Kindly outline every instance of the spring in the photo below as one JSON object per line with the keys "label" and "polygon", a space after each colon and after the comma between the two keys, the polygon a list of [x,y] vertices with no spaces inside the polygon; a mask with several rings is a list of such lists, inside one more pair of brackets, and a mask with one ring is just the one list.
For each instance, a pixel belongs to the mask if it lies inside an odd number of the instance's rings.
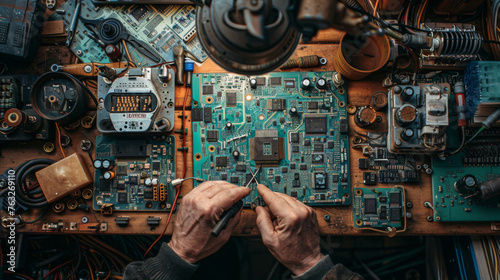
{"label": "spring", "polygon": [[433,37],[439,41],[439,46],[434,50],[433,55],[443,58],[449,57],[450,58],[460,58],[456,56],[464,58],[469,58],[478,54],[482,44],[482,36],[478,33],[474,31],[435,31]]}

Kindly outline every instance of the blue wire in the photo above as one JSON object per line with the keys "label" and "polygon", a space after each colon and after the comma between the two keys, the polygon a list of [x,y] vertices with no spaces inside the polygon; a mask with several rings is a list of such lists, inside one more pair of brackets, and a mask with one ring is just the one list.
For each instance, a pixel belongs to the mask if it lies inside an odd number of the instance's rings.
{"label": "blue wire", "polygon": [[473,261],[476,274],[477,279],[481,279],[480,276],[478,267],[473,245],[472,238],[468,237],[469,241],[469,246],[471,253]]}

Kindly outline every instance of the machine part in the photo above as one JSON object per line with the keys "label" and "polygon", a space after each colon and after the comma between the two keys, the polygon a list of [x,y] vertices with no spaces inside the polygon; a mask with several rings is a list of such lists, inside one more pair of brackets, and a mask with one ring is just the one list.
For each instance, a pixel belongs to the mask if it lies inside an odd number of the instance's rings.
{"label": "machine part", "polygon": [[81,126],[87,129],[91,129],[93,125],[95,119],[95,115],[94,117],[89,116],[85,116],[81,119],[80,124]]}
{"label": "machine part", "polygon": [[83,139],[80,143],[80,148],[84,151],[90,151],[92,148],[92,143],[91,141],[87,139]]}
{"label": "machine part", "polygon": [[177,69],[175,76],[175,85],[180,85],[180,86],[184,85],[184,78],[185,58],[185,50],[183,45],[176,45],[173,49],[174,56],[175,62]]}
{"label": "machine part", "polygon": [[[250,182],[253,190],[244,200],[244,208],[262,204],[262,200],[256,190],[249,168],[253,170],[262,165],[260,172],[256,177],[260,183],[270,186],[272,190],[289,195],[308,205],[346,205],[350,203],[349,173],[349,160],[348,117],[345,107],[347,96],[346,87],[337,88],[332,86],[333,72],[280,72],[252,77],[229,74],[197,73],[193,74],[193,83],[203,86],[193,87],[193,111],[203,116],[192,121],[194,177],[206,180],[221,180],[244,186]],[[328,90],[321,90],[313,86],[304,91],[299,83],[307,78],[313,85],[321,78],[325,80]],[[219,109],[228,104],[232,105],[230,114]],[[229,131],[225,125],[229,122],[233,124]],[[233,155],[234,150],[239,152],[238,158]],[[250,90],[253,98],[246,98]],[[263,114],[268,109],[272,114]],[[251,89],[254,78],[255,89]],[[195,182],[195,187],[201,183]]]}
{"label": "machine part", "polygon": [[[173,130],[175,119],[174,115],[175,99],[175,86],[173,82],[165,83],[160,80],[164,75],[163,67],[156,68],[137,68],[129,69],[127,73],[122,77],[115,79],[112,84],[106,84],[103,77],[98,76],[98,97],[100,104],[97,114],[97,127],[100,132],[105,133],[164,133]],[[170,69],[167,71],[172,78],[174,75],[174,71]],[[123,71],[123,69],[117,69],[117,71]]]}
{"label": "machine part", "polygon": [[[430,154],[444,151],[446,147],[446,135],[445,131],[449,124],[449,115],[450,111],[449,107],[450,85],[446,83],[434,83],[430,84],[422,83],[422,84],[403,87],[398,85],[393,87],[389,92],[388,121],[388,130],[387,147],[389,152],[397,154],[404,153]],[[433,170],[428,168],[427,172]]]}
{"label": "machine part", "polygon": [[75,199],[71,199],[67,201],[66,205],[68,209],[72,211],[77,209],[78,205],[78,203]]}
{"label": "machine part", "polygon": [[323,219],[327,222],[329,222],[331,219],[330,215],[325,214],[323,217]]}
{"label": "machine part", "polygon": [[35,173],[40,186],[48,202],[51,203],[93,182],[90,172],[88,171],[85,163],[81,157],[75,153],[55,163],[48,167],[38,171]]}
{"label": "machine part", "polygon": [[358,108],[354,117],[354,121],[356,125],[363,128],[375,123],[377,115],[376,116],[376,112],[373,108],[365,106],[363,107]]}
{"label": "machine part", "polygon": [[61,146],[66,147],[68,147],[71,143],[71,138],[67,135],[61,135],[60,139],[61,143]]}
{"label": "machine part", "polygon": [[366,42],[361,43],[359,39],[347,34],[342,37],[340,44],[340,47],[335,54],[333,62],[334,69],[347,79],[356,80],[360,80],[383,67],[388,61],[390,54],[390,44],[387,37],[378,35],[367,37]]}
{"label": "machine part", "polygon": [[81,218],[81,222],[84,224],[88,223],[89,220],[88,217],[84,216]]}
{"label": "machine part", "polygon": [[86,111],[87,101],[87,96],[84,92],[83,85],[71,75],[61,72],[48,72],[38,78],[32,87],[31,102],[35,111],[41,116],[46,119],[66,124],[72,123],[79,119]]}
{"label": "machine part", "polygon": [[128,226],[130,221],[130,217],[126,216],[118,216],[120,217],[116,217],[115,220],[116,224],[121,227],[126,227]]}
{"label": "machine part", "polygon": [[[110,60],[114,61],[118,61],[121,57],[122,55],[119,48],[115,45],[111,44],[106,44],[104,50],[105,50],[105,54],[109,57]],[[121,66],[117,68],[123,68],[123,66]]]}
{"label": "machine part", "polygon": [[64,211],[66,206],[65,205],[65,204],[61,202],[57,202],[52,204],[52,210],[56,213],[60,213]]}
{"label": "machine part", "polygon": [[170,71],[169,73],[170,66],[166,65],[162,65],[161,67],[161,71],[159,71],[158,77],[161,82],[165,84],[169,83],[172,79],[172,76]]}
{"label": "machine part", "polygon": [[44,223],[42,226],[42,230],[45,231],[62,231],[64,227],[64,223],[63,222],[59,222],[57,223]]}
{"label": "machine part", "polygon": [[489,200],[496,197],[500,194],[500,177],[481,183],[478,187],[480,200],[484,201]]}
{"label": "machine part", "polygon": [[81,0],[76,0],[75,5],[75,10],[72,17],[71,22],[68,29],[67,30],[67,35],[66,46],[68,46],[69,47],[73,39],[76,32],[76,28],[80,14],[81,6]]}
{"label": "machine part", "polygon": [[283,70],[285,69],[296,68],[308,68],[315,67],[323,65],[325,65],[327,62],[326,58],[317,56],[318,55],[312,55],[308,56],[300,57],[298,58],[289,60],[279,67]]}
{"label": "machine part", "polygon": [[61,71],[73,75],[77,76],[90,77],[97,77],[100,71],[100,67],[119,68],[126,68],[128,64],[127,62],[99,63],[93,62],[91,63],[82,63],[63,65],[54,64],[50,67],[52,72],[59,72]]}
{"label": "machine part", "polygon": [[71,197],[75,199],[79,199],[81,196],[81,192],[80,190],[77,190],[73,191],[70,195]]}
{"label": "machine part", "polygon": [[86,200],[88,200],[92,198],[93,196],[93,191],[90,189],[84,189],[82,193],[82,197]]}
{"label": "machine part", "polygon": [[477,184],[477,180],[473,175],[467,174],[469,175],[465,175],[454,183],[454,188],[457,192],[465,194],[469,194],[473,192],[474,192],[475,189]]}
{"label": "machine part", "polygon": [[45,152],[49,154],[52,153],[55,149],[55,147],[53,143],[51,142],[46,142],[43,146],[44,153]]}
{"label": "machine part", "polygon": [[353,115],[357,112],[357,107],[355,105],[349,104],[346,106],[346,110],[348,114]]}
{"label": "machine part", "polygon": [[377,91],[373,93],[370,100],[370,107],[371,107],[376,110],[379,110],[387,106],[388,101],[388,97],[387,92],[383,91]]}

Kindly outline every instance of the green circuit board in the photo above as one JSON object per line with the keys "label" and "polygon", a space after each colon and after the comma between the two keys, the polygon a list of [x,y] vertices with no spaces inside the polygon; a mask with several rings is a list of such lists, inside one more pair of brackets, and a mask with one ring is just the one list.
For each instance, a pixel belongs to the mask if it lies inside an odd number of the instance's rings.
{"label": "green circuit board", "polygon": [[[173,202],[175,190],[170,183],[175,177],[175,136],[168,136],[164,139],[152,140],[147,137],[134,138],[119,136],[98,135],[96,140],[95,161],[109,160],[112,164],[112,168],[95,168],[94,198],[93,208],[100,211],[102,204],[112,204],[115,211],[126,211],[169,210]],[[104,173],[111,172],[115,175],[113,179],[104,179]]]}
{"label": "green circuit board", "polygon": [[[333,72],[281,72],[255,77],[251,77],[228,74],[194,74],[193,79],[193,107],[192,111],[193,137],[194,176],[207,180],[221,180],[242,186],[251,181],[252,192],[244,201],[246,206],[259,205],[263,203],[256,190],[256,182],[252,179],[252,173],[260,167],[256,180],[277,192],[285,193],[309,205],[350,205],[348,129],[346,106],[346,92],[343,87],[337,88],[333,85],[332,78]],[[309,80],[310,87],[301,87],[303,80]]]}
{"label": "green circuit board", "polygon": [[405,201],[404,188],[400,186],[396,186],[392,188],[376,188],[372,189],[366,188],[354,188],[353,214],[354,228],[400,228],[404,227],[405,206]]}

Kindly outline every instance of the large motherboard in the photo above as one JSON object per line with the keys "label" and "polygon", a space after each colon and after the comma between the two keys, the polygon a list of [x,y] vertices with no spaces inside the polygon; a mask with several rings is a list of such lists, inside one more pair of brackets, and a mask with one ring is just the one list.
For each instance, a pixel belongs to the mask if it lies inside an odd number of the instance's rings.
{"label": "large motherboard", "polygon": [[173,202],[175,189],[169,184],[175,177],[175,136],[159,137],[155,139],[139,138],[98,135],[96,142],[96,148],[94,164],[95,169],[94,200],[94,209],[110,208],[114,210],[126,210],[137,211],[154,210],[167,210],[171,208]]}
{"label": "large motherboard", "polygon": [[251,182],[252,192],[244,201],[246,206],[262,204],[251,175],[258,170],[256,181],[269,187],[274,191],[289,195],[309,205],[350,205],[348,127],[346,109],[346,93],[343,87],[336,88],[332,81],[333,72],[289,72],[287,73],[271,73],[265,76],[251,77],[226,74],[195,74],[193,78],[193,107],[192,111],[193,135],[194,176],[207,180],[223,180],[238,185],[246,185]]}

